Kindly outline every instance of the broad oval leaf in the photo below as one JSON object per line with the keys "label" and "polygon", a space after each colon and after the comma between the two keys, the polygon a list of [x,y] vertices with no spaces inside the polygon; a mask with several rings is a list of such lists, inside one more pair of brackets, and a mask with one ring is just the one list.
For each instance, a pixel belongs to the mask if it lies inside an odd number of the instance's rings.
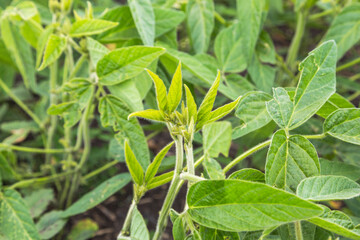
{"label": "broad oval leaf", "polygon": [[340,235],[347,237],[351,239],[360,239],[360,230],[358,229],[354,229],[354,225],[351,219],[345,214],[339,211],[332,211],[329,209],[325,207],[325,209],[324,213],[317,217],[309,219],[307,220],[310,222],[325,229]]}
{"label": "broad oval leaf", "polygon": [[36,224],[37,229],[40,235],[41,239],[50,239],[56,235],[56,234],[62,230],[67,222],[67,219],[62,219],[63,211],[59,211],[53,210],[41,216],[41,217]]}
{"label": "broad oval leaf", "polygon": [[210,179],[225,179],[225,175],[222,169],[220,164],[214,159],[207,156],[206,156],[203,162],[202,163],[204,170],[204,175]]}
{"label": "broad oval leaf", "polygon": [[354,3],[344,8],[336,17],[332,23],[325,36],[323,40],[335,40],[338,46],[337,55],[337,59],[339,59],[353,46],[360,40],[360,3]]}
{"label": "broad oval leaf", "polygon": [[93,35],[101,33],[106,31],[118,25],[118,23],[99,19],[84,19],[82,20],[76,21],[71,27],[70,32],[70,36],[73,37],[80,37]]}
{"label": "broad oval leaf", "polygon": [[133,18],[137,29],[140,36],[144,44],[145,45],[149,46],[153,46],[154,44],[155,32],[155,17],[153,8],[150,0],[128,0],[128,2],[131,12]]}
{"label": "broad oval leaf", "polygon": [[276,122],[279,127],[284,128],[288,125],[293,111],[294,105],[292,101],[291,102],[290,97],[287,92],[284,88],[279,87],[273,89],[273,93],[274,99],[268,102],[266,102],[266,108],[272,119]]}
{"label": "broad oval leaf", "polygon": [[233,139],[237,139],[266,125],[271,121],[271,118],[267,111],[265,102],[271,100],[271,96],[269,94],[261,92],[250,92],[243,97],[240,101],[237,109],[235,113],[236,117],[238,117],[241,121],[240,126],[236,127],[233,132],[232,137]]}
{"label": "broad oval leaf", "polygon": [[272,187],[265,184],[239,180],[209,180],[198,182],[191,186],[187,196],[187,202],[189,207],[188,211],[192,219],[204,226],[226,231],[251,231],[260,230],[289,222],[305,219],[321,214],[324,210],[316,205],[287,192]]}
{"label": "broad oval leaf", "polygon": [[323,126],[324,132],[330,135],[343,141],[355,144],[360,145],[360,130],[359,126],[360,122],[360,109],[339,109],[331,114],[325,121]]}
{"label": "broad oval leaf", "polygon": [[43,57],[43,59],[38,71],[40,71],[47,67],[47,66],[51,64],[59,58],[66,47],[66,42],[67,42],[66,38],[62,36],[58,36],[54,34],[51,34],[47,42]]}
{"label": "broad oval leaf", "polygon": [[66,218],[72,216],[82,213],[96,206],[105,200],[118,191],[126,185],[131,181],[131,176],[127,173],[123,173],[115,176],[105,181],[98,186],[90,192],[84,195],[61,214],[61,218]]}
{"label": "broad oval leaf", "polygon": [[97,66],[98,61],[105,55],[109,53],[111,51],[99,42],[89,37],[88,36],[86,46],[90,56],[91,61],[95,67],[96,66]]}
{"label": "broad oval leaf", "polygon": [[300,80],[295,93],[294,101],[294,109],[289,124],[289,129],[293,129],[301,125],[317,112],[335,92],[336,84],[336,59],[337,49],[335,41],[327,41],[309,53],[307,58],[300,63],[299,68],[301,72]]}
{"label": "broad oval leaf", "polygon": [[131,239],[138,240],[148,240],[150,239],[150,235],[146,225],[146,223],[144,219],[141,214],[136,207],[135,207],[132,214],[130,230],[130,235]]}
{"label": "broad oval leaf", "polygon": [[322,107],[318,110],[316,114],[326,119],[330,114],[339,109],[344,108],[355,108],[355,106],[349,101],[344,97],[337,93],[334,93]]}
{"label": "broad oval leaf", "polygon": [[134,77],[139,74],[156,59],[165,52],[165,49],[157,47],[133,46],[129,47],[117,49],[107,54],[101,59],[98,62],[96,70],[102,84],[108,85],[112,85]]}
{"label": "broad oval leaf", "polygon": [[232,123],[224,121],[222,122],[218,122],[207,124],[203,127],[203,140],[204,154],[210,157],[218,157],[221,152],[224,156],[228,156],[228,153],[230,149],[231,141],[231,133],[232,129],[231,124]]}
{"label": "broad oval leaf", "polygon": [[211,34],[213,30],[214,26],[214,12],[215,10],[213,1],[203,0],[190,0],[187,5],[187,25],[192,46],[196,53],[202,53],[206,52],[209,46]]}
{"label": "broad oval leaf", "polygon": [[316,177],[307,178],[301,181],[297,188],[297,195],[304,199],[316,201],[341,200],[353,198],[360,195],[360,185],[348,178],[343,176],[314,176]]}
{"label": "broad oval leaf", "polygon": [[297,186],[302,179],[309,177],[318,175],[320,172],[320,165],[316,150],[309,140],[304,137],[299,135],[295,135],[288,138],[284,130],[279,130],[273,135],[271,144],[267,155],[265,176],[267,184],[288,190],[295,191]]}
{"label": "broad oval leaf", "polygon": [[26,204],[19,193],[14,190],[10,189],[6,189],[4,192],[0,193],[0,231],[5,237],[5,239],[19,239],[36,240],[40,240],[40,238],[34,223],[32,219],[28,208]]}

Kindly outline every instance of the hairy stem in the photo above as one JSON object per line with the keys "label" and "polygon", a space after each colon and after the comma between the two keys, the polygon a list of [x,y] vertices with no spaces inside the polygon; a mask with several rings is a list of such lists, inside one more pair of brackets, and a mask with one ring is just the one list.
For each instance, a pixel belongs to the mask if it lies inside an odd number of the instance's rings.
{"label": "hairy stem", "polygon": [[172,179],[168,192],[164,201],[164,203],[160,212],[157,224],[155,234],[154,232],[153,240],[159,240],[166,226],[169,213],[171,207],[175,198],[176,194],[181,186],[180,182],[181,184],[180,174],[182,170],[183,164],[183,138],[180,136],[176,136],[175,142],[176,150],[176,161],[173,179]]}
{"label": "hairy stem", "polygon": [[130,206],[124,222],[123,227],[118,237],[123,236],[125,236],[129,234],[130,227],[131,225],[132,215],[135,208],[137,204],[135,200],[133,199],[131,204]]}
{"label": "hairy stem", "polygon": [[300,221],[297,221],[293,224],[295,224],[295,234],[296,240],[303,240],[302,230],[301,223]]}

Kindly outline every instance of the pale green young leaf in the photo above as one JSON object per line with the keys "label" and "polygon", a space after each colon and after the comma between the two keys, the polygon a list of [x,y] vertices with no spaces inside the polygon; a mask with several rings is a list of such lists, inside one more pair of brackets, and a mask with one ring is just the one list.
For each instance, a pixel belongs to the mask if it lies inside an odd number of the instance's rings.
{"label": "pale green young leaf", "polygon": [[203,125],[211,123],[220,119],[224,117],[230,113],[233,109],[235,109],[239,102],[241,98],[241,96],[234,101],[218,108],[213,111],[209,113],[209,117],[206,121],[198,124],[197,128],[201,128],[202,126]]}
{"label": "pale green young leaf", "polygon": [[168,183],[172,180],[174,172],[175,171],[172,171],[165,173],[155,177],[150,180],[147,185],[147,189],[149,189],[149,190],[160,186],[164,184]]}
{"label": "pale green young leaf", "polygon": [[137,29],[140,36],[145,46],[152,46],[154,45],[155,31],[155,16],[153,8],[150,0],[128,0],[128,2],[131,12],[133,18]]}
{"label": "pale green young leaf", "polygon": [[146,223],[141,214],[136,207],[135,207],[133,211],[132,218],[131,217],[130,235],[131,239],[136,240],[148,240],[150,239],[150,235],[146,225]]}
{"label": "pale green young leaf", "polygon": [[198,110],[197,119],[198,124],[203,125],[209,119],[211,110],[212,110],[215,100],[220,82],[221,75],[220,71],[218,71],[217,76],[215,80],[207,93],[204,98]]}
{"label": "pale green young leaf", "polygon": [[336,16],[326,34],[324,37],[324,41],[330,40],[334,40],[337,44],[338,48],[337,53],[337,59],[342,58],[346,52],[356,44],[360,39],[360,3],[354,3],[342,9],[342,11]]}
{"label": "pale green young leaf", "polygon": [[129,119],[133,117],[138,117],[154,121],[163,122],[165,122],[165,120],[161,111],[152,109],[149,109],[145,110],[132,113],[128,116],[128,120]]}
{"label": "pale green young leaf", "polygon": [[266,183],[286,190],[295,191],[297,186],[303,178],[319,175],[320,171],[320,166],[316,150],[309,140],[304,137],[299,135],[287,136],[284,130],[279,130],[273,135],[271,144],[267,154],[265,175]]}
{"label": "pale green young leaf", "polygon": [[332,113],[325,121],[323,126],[324,132],[330,135],[343,141],[355,144],[360,145],[360,128],[358,127],[360,123],[360,109],[339,109]]}
{"label": "pale green young leaf", "polygon": [[265,183],[265,174],[260,171],[256,169],[249,168],[245,168],[243,169],[242,169],[232,173],[228,178],[231,179],[245,180],[254,182],[258,182]]}
{"label": "pale green young leaf", "polygon": [[41,36],[44,30],[40,23],[39,23],[32,19],[27,20],[23,21],[23,23],[20,27],[20,30],[21,34],[32,47],[36,48],[39,40],[39,36]]}
{"label": "pale green young leaf", "polygon": [[104,127],[112,126],[115,129],[113,130],[121,132],[115,136],[121,146],[124,142],[125,138],[129,140],[130,145],[133,150],[136,157],[140,162],[141,165],[145,170],[150,162],[149,151],[144,133],[141,127],[136,119],[132,119],[128,120],[128,116],[129,116],[131,112],[128,106],[121,100],[111,95],[107,95],[100,99],[98,109],[100,113],[100,118],[101,122]]}
{"label": "pale green young leaf", "polygon": [[45,68],[51,64],[59,58],[66,47],[67,41],[65,37],[56,35],[55,34],[51,34],[47,42],[43,57],[42,62],[38,70],[39,71],[43,70]]}
{"label": "pale green young leaf", "polygon": [[174,240],[184,240],[186,237],[186,227],[185,222],[183,217],[177,217],[173,224],[172,235]]}
{"label": "pale green young leaf", "polygon": [[36,48],[36,69],[38,69],[42,61],[45,49],[48,42],[49,37],[53,34],[55,27],[56,27],[55,24],[50,24],[52,25],[48,25],[39,37]]}
{"label": "pale green young leaf", "polygon": [[267,111],[271,117],[277,124],[279,127],[284,128],[288,126],[293,110],[294,105],[289,96],[287,92],[284,88],[279,87],[273,89],[273,93],[274,99],[268,102],[266,102],[266,107]]}
{"label": "pale green young leaf", "polygon": [[167,107],[167,91],[163,81],[159,78],[156,74],[149,70],[147,70],[147,71],[154,83],[156,95],[157,103],[158,107],[160,111],[166,111]]}
{"label": "pale green young leaf", "polygon": [[317,217],[312,218],[307,220],[310,222],[320,227],[335,233],[342,236],[352,239],[360,239],[360,230],[358,229],[354,229],[354,225],[351,219],[345,214],[339,211],[332,211],[324,206],[325,211],[324,212],[324,213]]}
{"label": "pale green young leaf", "polygon": [[316,216],[322,213],[323,209],[314,204],[282,190],[277,189],[265,184],[239,180],[208,180],[198,182],[190,187],[187,197],[187,201],[189,208],[188,212],[193,220],[204,226],[226,231],[253,231],[271,227]]}
{"label": "pale green young leaf", "polygon": [[7,36],[3,38],[4,43],[7,49],[11,53],[11,57],[16,64],[16,66],[19,71],[21,75],[25,85],[27,88],[31,87],[34,91],[36,88],[36,82],[34,64],[33,57],[30,46],[26,41],[21,35],[19,30],[16,25],[11,22],[9,18],[3,17],[1,20],[1,27],[0,25],[1,32],[1,36]]}
{"label": "pale green young leaf", "polygon": [[302,180],[298,186],[296,194],[300,197],[307,200],[318,201],[341,200],[348,199],[356,197],[360,195],[360,185],[348,178],[343,176],[315,176]]}
{"label": "pale green young leaf", "polygon": [[51,239],[59,232],[63,229],[67,222],[67,219],[62,219],[63,211],[59,211],[53,210],[41,216],[41,218],[37,221],[36,226],[37,229],[39,233],[41,239]]}
{"label": "pale green young leaf", "polygon": [[182,77],[181,66],[181,62],[179,62],[178,66],[173,76],[167,97],[167,108],[169,113],[175,111],[181,100],[182,96]]}
{"label": "pale green young leaf", "polygon": [[126,185],[131,181],[131,176],[127,173],[121,173],[103,182],[93,190],[87,193],[74,203],[61,214],[61,218],[65,218],[86,212],[88,210],[96,206],[114,194]]}
{"label": "pale green young leaf", "polygon": [[326,119],[330,114],[337,110],[341,108],[355,108],[355,106],[349,101],[344,97],[337,93],[334,93],[322,107],[318,110],[316,114],[321,117]]}
{"label": "pale green young leaf", "polygon": [[336,84],[336,55],[337,49],[335,41],[327,41],[309,53],[307,58],[300,63],[299,69],[301,72],[300,80],[296,89],[294,100],[294,108],[289,125],[289,129],[293,129],[301,125],[317,112],[324,104],[335,92]]}
{"label": "pale green young leaf", "polygon": [[360,167],[350,164],[343,162],[335,161],[331,161],[321,158],[320,157],[321,175],[327,175],[344,176],[349,178],[354,181],[356,181],[360,179]]}
{"label": "pale green young leaf", "polygon": [[154,178],[158,170],[163,159],[174,143],[175,142],[171,142],[171,143],[164,147],[155,157],[153,161],[148,167],[145,174],[145,182],[147,183]]}
{"label": "pale green young leaf", "polygon": [[45,211],[48,206],[54,199],[54,193],[53,189],[49,188],[45,188],[34,191],[30,194],[24,198],[24,200],[29,209],[31,217],[34,218],[38,217]]}
{"label": "pale green young leaf", "polygon": [[136,184],[140,186],[143,184],[144,180],[144,173],[143,169],[138,161],[135,156],[129,145],[128,141],[125,141],[125,158],[126,164],[134,182]]}
{"label": "pale green young leaf", "polygon": [[0,231],[6,239],[19,239],[36,240],[40,240],[39,234],[31,217],[28,206],[26,204],[19,193],[14,190],[10,189],[6,189],[5,191],[0,193]]}
{"label": "pale green young leaf", "polygon": [[239,138],[264,126],[270,122],[271,118],[267,111],[265,102],[271,100],[271,96],[269,94],[261,92],[251,92],[243,96],[240,100],[239,105],[234,115],[240,119],[240,125],[234,129],[232,136],[233,140]]}
{"label": "pale green young leaf", "polygon": [[203,0],[189,0],[186,11],[187,15],[187,26],[192,46],[196,53],[203,53],[207,52],[209,45],[212,31],[213,31],[215,21],[214,20],[214,13],[215,9],[213,1]]}
{"label": "pale green young leaf", "polygon": [[204,154],[210,157],[218,157],[221,152],[224,156],[228,156],[229,148],[230,150],[231,140],[231,134],[232,130],[231,123],[229,122],[224,121],[222,122],[218,122],[207,124],[203,127],[203,142]]}
{"label": "pale green young leaf", "polygon": [[225,179],[225,175],[223,171],[222,170],[221,165],[214,159],[206,155],[206,157],[202,163],[205,173],[204,171],[205,176],[206,176],[210,179],[216,180]]}
{"label": "pale green young leaf", "polygon": [[83,20],[76,21],[71,27],[70,32],[70,36],[73,37],[81,37],[93,35],[101,33],[106,31],[117,26],[118,24],[119,23],[98,19],[81,19]]}
{"label": "pale green young leaf", "polygon": [[139,74],[155,60],[166,51],[164,48],[155,47],[137,46],[133,46],[131,47],[127,47],[114,50],[107,54],[101,59],[98,62],[97,66],[96,71],[101,83],[107,85],[112,85],[126,80],[136,76]]}
{"label": "pale green young leaf", "polygon": [[185,87],[186,97],[186,106],[188,110],[188,115],[187,123],[189,124],[191,120],[191,118],[193,118],[195,123],[197,122],[197,106],[193,96],[190,90],[186,84],[183,86]]}
{"label": "pale green young leaf", "polygon": [[91,61],[95,67],[97,64],[101,58],[102,58],[107,54],[111,51],[110,50],[104,46],[104,45],[97,41],[89,37],[87,37],[87,42],[86,46],[90,56]]}

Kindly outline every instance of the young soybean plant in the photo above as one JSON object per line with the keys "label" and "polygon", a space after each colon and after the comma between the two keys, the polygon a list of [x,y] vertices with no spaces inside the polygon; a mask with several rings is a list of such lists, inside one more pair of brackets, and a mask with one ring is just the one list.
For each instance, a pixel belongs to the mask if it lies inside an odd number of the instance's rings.
{"label": "young soybean plant", "polygon": [[[297,88],[293,91],[282,88],[273,88],[273,97],[262,98],[263,108],[270,119],[274,121],[279,127],[271,139],[257,145],[233,160],[223,169],[206,155],[194,164],[192,149],[193,134],[207,124],[227,115],[238,103],[240,99],[211,112],[220,78],[218,76],[198,110],[189,89],[185,86],[186,92],[186,106],[182,104],[182,113],[175,111],[181,99],[181,87],[180,64],[175,74],[168,95],[162,81],[153,73],[149,72],[155,83],[159,110],[147,110],[133,113],[129,117],[135,116],[166,123],[176,146],[176,166],[174,172],[153,178],[163,182],[166,177],[172,176],[172,181],[159,217],[154,239],[159,239],[169,214],[173,223],[173,239],[268,239],[294,239],[298,240],[309,239],[330,239],[338,235],[353,239],[360,239],[360,230],[345,213],[331,210],[322,203],[332,200],[343,200],[360,196],[360,185],[346,176],[320,175],[320,162],[315,148],[308,139],[321,139],[328,135],[350,143],[360,145],[360,109],[329,107],[329,100],[335,94],[336,78],[336,58],[337,48],[334,41],[327,41],[311,52],[307,58],[300,63],[301,74]],[[255,169],[242,169],[233,173],[225,179],[225,174],[239,162],[253,153],[269,145],[265,169],[265,174]],[[292,134],[292,131],[302,125],[315,114],[326,117],[323,128],[324,133],[317,135],[304,135]],[[135,184],[135,196],[139,189],[146,189],[146,180],[143,184],[143,171],[128,149],[126,155],[128,165]],[[182,213],[170,212],[171,205],[179,188],[185,179],[189,182],[186,205]],[[211,168],[210,172],[204,164],[206,179],[195,175],[195,168],[204,159]],[[254,98],[252,93],[245,96],[239,103],[239,110],[244,103],[249,103],[248,97]],[[132,205],[128,215],[132,215],[133,219],[141,217]],[[187,165],[183,171],[182,157],[183,145],[186,153]],[[128,233],[130,223],[126,222],[124,230],[118,239]],[[130,236],[136,233],[135,227],[130,229]],[[157,172],[153,166],[146,171]],[[150,166],[158,165],[157,159]]]}
{"label": "young soybean plant", "polygon": [[[147,70],[155,85],[158,110],[150,109],[129,114],[129,118],[134,117],[139,117],[151,120],[165,123],[175,144],[176,152],[175,168],[172,172],[164,174],[154,178],[157,171],[163,158],[172,145],[172,142],[168,145],[157,155],[152,163],[148,167],[144,177],[144,172],[126,141],[125,144],[125,152],[126,162],[134,183],[134,200],[129,210],[123,229],[118,238],[119,239],[126,239],[130,229],[130,237],[138,238],[145,236],[133,229],[133,224],[137,224],[135,218],[139,218],[139,214],[136,208],[136,204],[145,192],[166,182],[166,179],[171,178],[171,183],[160,213],[155,233],[152,239],[160,239],[162,233],[167,223],[167,219],[169,215],[171,206],[175,199],[177,193],[182,185],[185,179],[203,179],[195,175],[195,168],[201,161],[194,163],[193,148],[193,137],[195,132],[200,130],[205,125],[213,122],[227,115],[235,108],[241,97],[232,102],[212,111],[220,81],[220,73],[219,73],[199,108],[197,108],[194,98],[189,88],[185,85],[186,97],[186,107],[183,101],[181,105],[181,112],[176,111],[182,99],[182,85],[181,63],[179,63],[174,75],[168,92],[162,80],[154,73],[149,70]],[[184,219],[194,233],[196,230],[192,220],[187,216],[187,206],[184,211],[179,217],[179,219]],[[183,159],[184,150],[186,157],[186,168],[184,168]],[[146,237],[140,239],[150,239],[147,233]]]}

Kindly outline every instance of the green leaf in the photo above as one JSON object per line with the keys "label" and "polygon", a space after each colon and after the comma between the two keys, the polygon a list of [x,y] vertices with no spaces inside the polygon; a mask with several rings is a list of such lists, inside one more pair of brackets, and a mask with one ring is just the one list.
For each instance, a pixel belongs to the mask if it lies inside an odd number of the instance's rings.
{"label": "green leaf", "polygon": [[43,32],[44,31],[40,23],[39,23],[32,19],[27,20],[23,21],[23,23],[20,27],[20,30],[21,34],[27,41],[32,47],[36,48],[39,38]]}
{"label": "green leaf", "polygon": [[262,64],[257,56],[254,56],[252,61],[250,63],[248,69],[248,71],[250,75],[252,80],[255,84],[258,89],[266,92],[270,92],[271,88],[274,84],[276,69],[270,65]]}
{"label": "green leaf", "polygon": [[185,222],[183,217],[177,217],[174,223],[173,222],[173,227],[172,231],[173,239],[176,240],[184,240],[186,237],[186,227]]}
{"label": "green leaf", "polygon": [[215,9],[213,1],[203,0],[189,0],[186,11],[187,15],[187,26],[189,31],[189,35],[192,46],[196,53],[206,53],[209,46],[211,36],[214,26],[214,13]]}
{"label": "green leaf", "polygon": [[89,192],[84,195],[61,214],[61,217],[64,218],[80,214],[96,206],[105,200],[118,191],[130,182],[131,178],[128,173],[123,173],[115,176],[105,181],[98,186],[90,192]]}
{"label": "green leaf", "polygon": [[169,182],[172,180],[174,172],[172,171],[165,173],[161,175],[155,177],[150,180],[147,185],[147,189],[149,189],[149,190],[160,186]]}
{"label": "green leaf", "polygon": [[208,228],[203,226],[199,226],[199,231],[201,238],[201,239],[218,240],[226,240],[224,239],[233,240],[241,240],[238,233],[232,232],[228,232],[222,231],[215,229]]}
{"label": "green leaf", "polygon": [[191,120],[191,118],[193,118],[195,123],[197,122],[197,106],[193,96],[190,90],[187,85],[184,85],[186,93],[186,106],[188,110],[188,112],[187,117],[188,115],[187,123],[189,124]]}
{"label": "green leaf", "polygon": [[157,104],[160,111],[165,111],[167,108],[167,91],[163,81],[160,79],[158,75],[149,70],[146,71],[149,73],[149,74],[154,83],[156,94]]}
{"label": "green leaf", "polygon": [[33,192],[29,195],[24,198],[25,203],[26,203],[29,208],[32,219],[33,218],[39,217],[47,208],[50,203],[50,202],[54,200],[54,193],[52,189],[50,188],[44,188]]}
{"label": "green leaf", "polygon": [[360,167],[342,162],[335,161],[331,161],[324,159],[320,158],[321,174],[322,175],[327,175],[344,176],[349,178],[354,181],[356,181],[360,179]]}
{"label": "green leaf", "polygon": [[335,41],[327,41],[309,53],[307,58],[300,63],[299,69],[301,72],[301,76],[296,91],[294,99],[294,108],[289,125],[289,129],[293,129],[301,125],[317,112],[335,92],[336,82],[336,53],[337,49]]}
{"label": "green leaf", "polygon": [[97,64],[101,58],[102,58],[111,51],[104,46],[104,45],[93,39],[89,37],[87,37],[87,42],[86,46],[90,56],[91,61],[93,64],[93,66],[97,66]]}
{"label": "green leaf", "polygon": [[0,183],[2,178],[2,180],[10,180],[15,178],[16,174],[16,173],[12,167],[10,166],[9,162],[6,158],[4,154],[0,152],[0,178],[1,176]]}
{"label": "green leaf", "polygon": [[39,37],[36,48],[36,69],[38,69],[42,61],[45,49],[48,42],[48,40],[53,33],[56,26],[55,24],[50,24],[52,25],[48,25]]}
{"label": "green leaf", "polygon": [[360,195],[360,185],[348,178],[343,176],[317,176],[315,177],[307,178],[301,181],[297,188],[297,195],[302,198],[307,200],[318,201],[338,200],[349,199],[356,197]]}
{"label": "green leaf", "polygon": [[[129,106],[132,111],[140,111],[144,109],[141,96],[140,94],[133,77],[133,79],[129,79],[111,86],[107,86],[107,87],[113,95],[117,97],[123,101]],[[142,72],[141,74],[136,77],[136,78],[141,76],[141,75],[145,73],[146,72]]]}
{"label": "green leaf", "polygon": [[81,110],[83,110],[89,103],[94,92],[95,87],[94,86],[88,79],[78,78],[74,78],[68,82],[63,86],[63,90],[67,92],[72,95],[79,105]]}
{"label": "green leaf", "polygon": [[128,141],[125,141],[125,160],[130,173],[134,182],[140,186],[143,184],[144,178],[144,173],[143,169],[136,158],[128,143]]}
{"label": "green leaf", "polygon": [[131,239],[136,240],[149,240],[150,238],[150,236],[148,230],[146,226],[145,220],[143,218],[141,214],[135,206],[133,212],[131,221],[130,234]]}
{"label": "green leaf", "polygon": [[222,170],[221,166],[215,159],[209,158],[210,157],[206,155],[204,160],[202,163],[203,166],[206,174],[209,179],[215,179],[213,180],[221,179],[225,179],[225,175]]}
{"label": "green leaf", "polygon": [[287,137],[287,136],[284,130],[279,130],[273,135],[271,144],[267,155],[265,177],[267,184],[283,189],[295,191],[297,186],[302,179],[309,177],[318,175],[320,171],[320,166],[316,150],[309,140],[302,136],[298,135]]}
{"label": "green leaf", "polygon": [[161,8],[154,8],[155,18],[155,24],[156,22],[155,31],[156,37],[158,37],[166,33],[167,33],[178,26],[184,20],[185,16],[185,15],[182,11],[178,11],[173,9]]}
{"label": "green leaf", "polygon": [[263,30],[260,34],[258,41],[256,45],[256,54],[261,62],[266,63],[276,64],[276,53],[273,41],[272,41],[271,37],[267,32]]}
{"label": "green leaf", "polygon": [[38,70],[39,71],[43,70],[45,68],[57,60],[65,49],[67,44],[65,43],[67,42],[66,38],[62,36],[58,36],[54,34],[51,34],[47,42],[42,62]]}
{"label": "green leaf", "polygon": [[73,226],[67,238],[67,240],[84,240],[91,239],[95,234],[98,231],[99,227],[97,223],[89,218],[85,218],[87,219],[83,219],[77,222],[75,226]]}
{"label": "green leaf", "polygon": [[128,2],[131,12],[133,18],[137,29],[140,36],[145,46],[152,46],[154,45],[155,31],[155,18],[154,11],[152,7],[151,2],[150,0],[128,0]]}
{"label": "green leaf", "polygon": [[73,105],[78,104],[75,102],[65,102],[60,104],[54,105],[52,105],[48,108],[47,113],[47,114],[52,115],[60,115],[64,113],[70,109]]}
{"label": "green leaf", "polygon": [[12,24],[8,18],[1,18],[1,35],[6,36],[3,40],[5,45],[7,49],[11,54],[11,56],[17,67],[23,79],[24,83],[27,88],[31,87],[34,90],[36,87],[35,71],[34,66],[33,58],[30,46],[26,41],[21,35],[20,32],[14,24]]}
{"label": "green leaf", "polygon": [[14,190],[10,189],[6,189],[3,193],[0,193],[0,232],[8,239],[16,239],[39,240],[40,238],[34,223],[32,219],[28,208],[26,204],[21,197],[19,193]]}
{"label": "green leaf", "polygon": [[59,232],[63,229],[67,221],[66,219],[62,219],[63,211],[52,211],[43,215],[37,223],[36,226],[42,240],[43,239],[50,239],[52,238]]}
{"label": "green leaf", "polygon": [[208,120],[207,120],[198,126],[196,127],[200,128],[202,124],[208,124],[215,121],[220,119],[224,117],[230,113],[233,109],[235,109],[239,102],[241,98],[241,96],[236,99],[236,100],[232,102],[222,106],[214,110],[215,111],[210,112]]}
{"label": "green leaf", "polygon": [[136,157],[140,162],[141,166],[146,169],[150,161],[149,156],[149,152],[147,144],[146,139],[143,132],[141,127],[136,119],[132,119],[128,120],[127,118],[131,113],[127,105],[119,99],[111,95],[107,95],[101,98],[99,104],[99,109],[101,122],[104,127],[112,126],[114,130],[119,132],[116,137],[120,144],[123,144],[125,138],[129,140],[130,147],[132,148]]}
{"label": "green leaf", "polygon": [[179,64],[173,76],[169,90],[167,97],[167,106],[168,110],[170,113],[174,111],[175,111],[181,100],[182,96],[182,79],[181,66],[181,62],[179,62]]}
{"label": "green leaf", "polygon": [[101,59],[98,62],[96,70],[97,74],[100,78],[100,82],[105,85],[112,85],[126,80],[134,77],[139,74],[148,66],[162,54],[165,52],[165,49],[157,47],[133,46],[129,47],[117,49],[107,54]]}
{"label": "green leaf", "polygon": [[223,121],[224,122],[217,122],[205,125],[203,128],[203,142],[204,154],[210,157],[218,157],[221,152],[224,156],[228,156],[229,148],[230,150],[231,140],[231,135],[232,129],[231,124],[232,123]]}
{"label": "green leaf", "polygon": [[337,53],[337,59],[342,58],[346,52],[356,44],[360,39],[360,3],[354,3],[342,9],[342,10],[336,17],[332,23],[325,36],[324,37],[324,41],[330,40],[334,40],[337,44],[338,48]]}
{"label": "green leaf", "polygon": [[119,23],[98,19],[85,19],[77,21],[71,26],[70,32],[70,36],[73,37],[81,37],[93,35],[101,33],[106,31],[117,26],[118,24]]}
{"label": "green leaf", "polygon": [[272,119],[276,122],[279,127],[283,128],[287,127],[291,118],[293,111],[294,106],[287,92],[284,88],[279,87],[273,89],[273,93],[274,99],[268,102],[266,102],[266,108],[268,112]]}
{"label": "green leaf", "polygon": [[75,125],[80,119],[81,118],[81,114],[80,107],[78,103],[74,101],[70,102],[66,102],[59,104],[55,105],[51,105],[46,112],[50,115],[62,115],[65,121],[65,126],[71,127]]}
{"label": "green leaf", "polygon": [[339,109],[332,113],[325,121],[323,126],[324,132],[330,135],[343,141],[355,144],[360,145],[360,128],[358,127],[360,123],[360,109]]}
{"label": "green leaf", "polygon": [[237,139],[266,125],[271,121],[271,118],[267,111],[265,102],[271,100],[271,96],[269,94],[261,92],[250,92],[241,98],[237,109],[235,114],[240,120],[240,125],[234,129],[232,136],[233,139]]}
{"label": "green leaf", "polygon": [[132,118],[133,117],[138,117],[154,121],[163,122],[165,122],[165,120],[161,111],[152,109],[147,109],[147,110],[135,112],[129,115],[128,119]]}
{"label": "green leaf", "polygon": [[344,97],[338,94],[339,93],[334,93],[322,107],[318,110],[316,114],[326,119],[330,114],[337,110],[341,108],[355,108],[355,106]]}
{"label": "green leaf", "polygon": [[354,229],[354,225],[351,219],[345,214],[339,211],[332,211],[329,209],[324,207],[325,210],[323,214],[318,217],[308,219],[308,221],[320,227],[335,233],[351,239],[360,239],[360,232],[358,229]]}
{"label": "green leaf", "polygon": [[155,176],[160,166],[161,162],[172,146],[173,146],[174,142],[171,142],[171,143],[164,147],[155,157],[153,161],[149,166],[146,171],[145,176],[145,182],[147,183],[151,181]]}
{"label": "green leaf", "polygon": [[301,199],[294,195],[289,193],[269,186],[265,184],[239,180],[209,180],[198,182],[191,186],[187,197],[187,201],[189,208],[188,212],[193,220],[204,226],[225,231],[253,231],[271,227],[286,223],[309,218],[321,214],[323,210],[316,205]]}
{"label": "green leaf", "polygon": [[247,180],[248,181],[265,183],[265,174],[260,171],[256,169],[249,168],[246,168],[242,169],[232,173],[229,177],[229,179]]}
{"label": "green leaf", "polygon": [[209,90],[205,96],[198,110],[197,118],[199,126],[199,128],[204,125],[204,124],[210,117],[210,113],[213,107],[217,93],[217,92],[220,82],[221,75],[219,70],[216,78]]}
{"label": "green leaf", "polygon": [[[303,239],[310,240],[325,240],[334,239],[332,234],[326,230],[315,225],[309,222],[303,221],[301,221],[301,230],[303,238]],[[281,239],[296,239],[296,233],[295,224],[293,223],[288,223],[290,224],[283,225],[278,228],[278,232],[281,237]]]}

